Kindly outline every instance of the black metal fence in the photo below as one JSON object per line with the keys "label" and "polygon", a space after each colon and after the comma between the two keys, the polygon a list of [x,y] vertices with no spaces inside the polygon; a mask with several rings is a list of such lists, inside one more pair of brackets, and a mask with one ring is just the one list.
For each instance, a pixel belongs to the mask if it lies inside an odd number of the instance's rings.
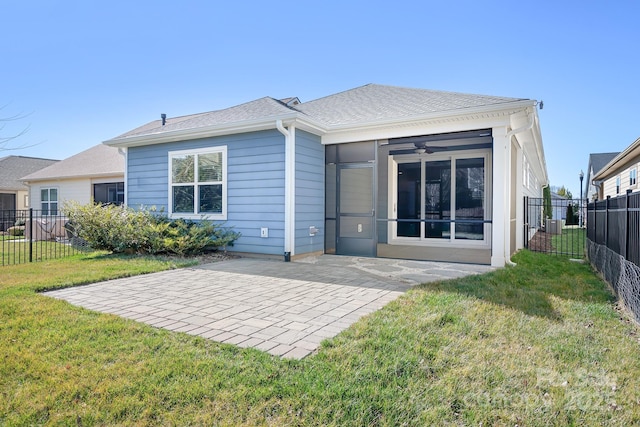
{"label": "black metal fence", "polygon": [[534,251],[580,259],[584,257],[585,249],[585,231],[586,215],[584,205],[580,200],[559,198],[552,198],[545,203],[545,199],[525,197],[524,204],[524,242],[525,248]]}
{"label": "black metal fence", "polygon": [[588,258],[591,264],[611,286],[616,294],[623,303],[633,314],[636,320],[640,323],[640,193],[628,193],[622,196],[588,204],[587,215],[587,236]]}
{"label": "black metal fence", "polygon": [[76,236],[72,225],[64,215],[58,211],[29,210],[0,210],[0,266],[19,264],[58,258],[69,256],[88,249],[86,242]]}
{"label": "black metal fence", "polygon": [[629,193],[622,196],[590,203],[587,208],[587,238],[596,244],[603,245],[640,267],[640,193]]}

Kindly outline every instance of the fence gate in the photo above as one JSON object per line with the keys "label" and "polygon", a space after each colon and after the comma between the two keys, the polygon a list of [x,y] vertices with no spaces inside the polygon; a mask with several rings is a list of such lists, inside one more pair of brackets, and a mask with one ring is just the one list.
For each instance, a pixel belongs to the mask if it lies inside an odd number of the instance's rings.
{"label": "fence gate", "polygon": [[524,197],[524,242],[525,248],[534,251],[580,259],[584,257],[586,228],[586,205],[579,200],[560,198],[553,198],[545,203],[544,198],[536,198]]}

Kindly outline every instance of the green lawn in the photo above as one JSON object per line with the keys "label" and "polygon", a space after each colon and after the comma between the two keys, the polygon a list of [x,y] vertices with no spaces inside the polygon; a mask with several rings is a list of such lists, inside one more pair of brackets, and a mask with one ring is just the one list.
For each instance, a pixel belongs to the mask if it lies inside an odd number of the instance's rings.
{"label": "green lawn", "polygon": [[253,349],[242,349],[178,333],[161,330],[110,315],[96,313],[36,294],[41,290],[170,268],[173,263],[156,259],[103,256],[83,256],[22,266],[3,267],[0,277],[0,425],[375,425],[527,425],[632,425],[640,423],[640,363],[639,330],[624,312],[616,310],[612,296],[587,265],[526,251],[513,258],[518,265],[484,275],[420,286],[323,344],[318,353],[301,361],[281,359]]}
{"label": "green lawn", "polygon": [[576,258],[583,258],[584,256],[586,233],[586,229],[570,226],[562,229],[562,235],[553,235],[552,240],[552,247],[556,253],[565,255]]}
{"label": "green lawn", "polygon": [[[13,238],[15,237],[2,236],[6,238],[0,240],[0,266],[25,263],[29,262],[29,256],[30,244],[21,237]],[[64,257],[78,253],[79,249],[69,245],[52,241],[36,241],[31,243],[31,257],[33,261],[39,261]]]}

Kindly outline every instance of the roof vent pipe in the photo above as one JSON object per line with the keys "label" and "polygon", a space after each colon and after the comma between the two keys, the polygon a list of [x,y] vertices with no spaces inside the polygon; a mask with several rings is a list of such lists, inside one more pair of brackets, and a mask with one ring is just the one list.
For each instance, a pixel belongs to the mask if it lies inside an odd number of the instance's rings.
{"label": "roof vent pipe", "polygon": [[161,114],[162,125],[163,127],[166,123],[166,114],[164,113]]}

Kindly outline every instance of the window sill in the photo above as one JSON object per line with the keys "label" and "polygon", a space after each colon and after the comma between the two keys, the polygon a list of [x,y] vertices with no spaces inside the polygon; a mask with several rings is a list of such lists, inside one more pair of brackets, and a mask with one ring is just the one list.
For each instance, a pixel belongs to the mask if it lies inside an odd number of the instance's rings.
{"label": "window sill", "polygon": [[167,216],[171,219],[175,219],[198,220],[221,221],[226,221],[226,215],[222,214],[199,214],[177,213],[172,213]]}

